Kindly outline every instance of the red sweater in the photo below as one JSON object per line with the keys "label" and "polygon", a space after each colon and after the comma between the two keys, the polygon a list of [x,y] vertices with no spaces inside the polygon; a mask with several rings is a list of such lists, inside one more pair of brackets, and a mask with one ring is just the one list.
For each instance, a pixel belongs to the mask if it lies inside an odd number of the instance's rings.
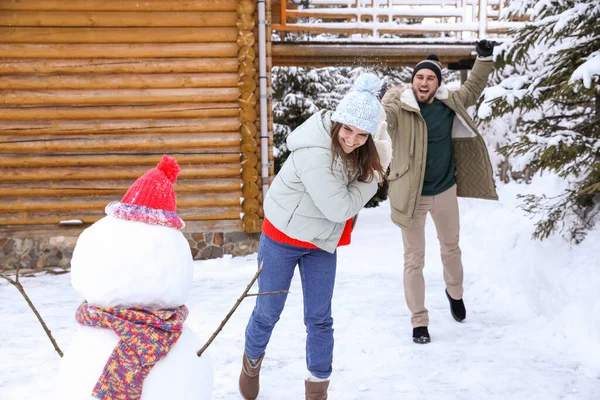
{"label": "red sweater", "polygon": [[[267,236],[276,242],[283,243],[305,248],[317,249],[318,247],[311,243],[298,240],[290,237],[273,226],[267,218],[265,217],[262,228],[262,232]],[[346,223],[340,239],[338,243],[337,247],[348,245],[351,243],[352,222],[352,217]]]}

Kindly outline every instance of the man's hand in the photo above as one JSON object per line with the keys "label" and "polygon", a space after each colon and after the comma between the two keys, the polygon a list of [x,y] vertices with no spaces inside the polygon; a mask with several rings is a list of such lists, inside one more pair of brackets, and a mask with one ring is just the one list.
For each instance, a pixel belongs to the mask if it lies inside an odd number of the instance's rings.
{"label": "man's hand", "polygon": [[493,55],[493,50],[494,46],[499,45],[500,43],[493,41],[489,41],[484,39],[477,42],[476,43],[476,51],[479,57],[488,57]]}
{"label": "man's hand", "polygon": [[385,83],[384,83],[379,91],[377,96],[380,101],[381,101],[383,97],[388,90],[389,88],[387,84]]}

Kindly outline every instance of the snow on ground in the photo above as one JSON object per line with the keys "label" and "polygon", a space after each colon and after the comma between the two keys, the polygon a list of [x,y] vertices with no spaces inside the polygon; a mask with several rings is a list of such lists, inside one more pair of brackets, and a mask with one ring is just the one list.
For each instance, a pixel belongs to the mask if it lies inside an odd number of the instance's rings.
{"label": "snow on ground", "polygon": [[[573,248],[558,236],[543,242],[529,240],[534,224],[516,208],[516,194],[523,192],[547,192],[560,189],[560,180],[552,176],[536,177],[533,185],[508,184],[499,186],[500,202],[461,199],[462,230],[461,237],[465,268],[465,300],[467,308],[467,321],[460,325],[451,318],[445,296],[439,252],[432,221],[428,220],[426,263],[427,305],[430,311],[431,345],[412,344],[409,316],[403,297],[401,232],[389,221],[389,203],[361,212],[351,246],[340,249],[334,307],[336,345],[330,399],[475,400],[487,399],[600,400],[600,300],[596,294],[600,285],[600,229],[593,230],[582,245]],[[0,280],[0,400],[52,399],[59,359],[35,317],[15,288]],[[261,399],[303,399],[303,379],[307,376],[304,359],[304,327],[302,323],[302,295],[299,279],[296,275],[281,321],[275,329],[263,366]],[[248,283],[256,270],[256,255],[196,262],[194,287],[188,304],[190,311],[189,323],[204,341],[212,334]],[[41,275],[22,279],[23,284],[62,348],[66,349],[75,328],[74,313],[81,299],[72,290],[69,274],[60,276]],[[243,346],[244,328],[255,300],[247,298],[209,349],[215,372],[214,399],[239,399],[237,383]]]}

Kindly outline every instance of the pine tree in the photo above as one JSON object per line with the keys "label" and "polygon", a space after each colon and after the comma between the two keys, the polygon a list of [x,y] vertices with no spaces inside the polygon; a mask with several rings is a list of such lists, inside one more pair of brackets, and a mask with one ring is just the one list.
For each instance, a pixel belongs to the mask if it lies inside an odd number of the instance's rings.
{"label": "pine tree", "polygon": [[600,5],[597,0],[572,0],[550,1],[518,0],[511,3],[508,10],[514,15],[521,15],[531,9],[532,21],[513,33],[513,42],[505,46],[497,60],[501,73],[510,75],[498,85],[486,91],[486,102],[491,103],[492,111],[489,119],[516,114],[517,140],[500,149],[501,152],[536,171],[552,170],[569,181],[569,188],[558,197],[529,195],[523,196],[522,208],[541,217],[533,234],[533,238],[544,239],[556,232],[561,232],[576,243],[580,242],[597,219],[600,208],[600,24]]}

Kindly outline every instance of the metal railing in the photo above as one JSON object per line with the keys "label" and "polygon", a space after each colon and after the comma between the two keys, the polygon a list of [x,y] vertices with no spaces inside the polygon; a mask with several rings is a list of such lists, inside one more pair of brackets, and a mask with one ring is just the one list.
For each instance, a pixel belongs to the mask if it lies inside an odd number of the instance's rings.
{"label": "metal railing", "polygon": [[451,37],[455,40],[470,40],[496,35],[506,34],[509,30],[521,26],[524,20],[504,19],[505,0],[330,0],[282,0],[278,3],[273,1],[272,17],[272,30],[280,32],[307,32],[311,34],[329,33],[348,38],[358,34],[361,40],[369,38],[376,39],[383,39],[387,36],[424,36]]}

